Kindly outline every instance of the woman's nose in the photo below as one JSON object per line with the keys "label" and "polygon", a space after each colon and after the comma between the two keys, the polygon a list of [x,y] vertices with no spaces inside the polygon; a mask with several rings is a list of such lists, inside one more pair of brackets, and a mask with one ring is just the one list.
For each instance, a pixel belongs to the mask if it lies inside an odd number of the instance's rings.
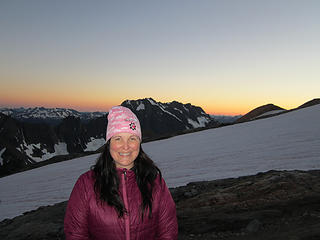
{"label": "woman's nose", "polygon": [[123,142],[123,147],[124,149],[128,149],[129,147],[129,143],[126,141]]}

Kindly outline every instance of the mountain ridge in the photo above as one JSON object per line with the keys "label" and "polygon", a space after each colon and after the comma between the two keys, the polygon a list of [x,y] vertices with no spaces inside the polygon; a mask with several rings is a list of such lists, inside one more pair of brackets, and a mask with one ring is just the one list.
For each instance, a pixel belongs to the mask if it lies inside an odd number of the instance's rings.
{"label": "mountain ridge", "polygon": [[295,111],[306,107],[310,107],[315,105],[320,104],[320,98],[315,98],[315,99],[308,101],[305,103],[295,108],[287,110],[271,103],[260,106],[250,111],[241,117],[234,121],[234,123],[240,123],[255,120],[266,118],[270,117],[275,116],[293,111]]}
{"label": "mountain ridge", "polygon": [[286,111],[286,110],[278,106],[268,103],[270,104],[263,105],[256,108],[252,110],[235,121],[236,123],[240,123],[248,121],[253,120],[264,114],[269,112],[280,111]]}
{"label": "mountain ridge", "polygon": [[104,116],[107,112],[100,112],[96,111],[92,112],[80,112],[76,110],[68,108],[49,108],[41,107],[27,108],[22,107],[18,108],[0,108],[0,113],[2,113],[18,120],[32,122],[36,122],[45,121],[50,123],[55,122],[59,122],[68,117],[76,117],[81,119],[87,121],[91,119],[100,117]]}
{"label": "mountain ridge", "polygon": [[[105,134],[107,122],[106,118],[107,114],[103,116],[84,121],[80,117],[69,116],[61,120],[59,124],[51,124],[48,122],[39,122],[21,121],[13,118],[0,112],[0,177],[20,171],[49,164],[54,162],[66,160],[100,151],[105,142]],[[273,116],[315,105],[320,103],[320,99],[314,99],[292,110],[285,110],[272,104],[264,105],[253,110],[236,121],[220,122],[210,115],[205,113],[201,107],[194,106],[189,103],[185,104],[174,101],[167,103],[158,102],[151,98],[146,98],[135,100],[124,100],[121,105],[128,107],[137,115],[141,122],[143,133],[143,141],[146,142],[201,130],[235,124],[240,122],[250,121]]]}
{"label": "mountain ridge", "polygon": [[[107,122],[107,113],[99,117],[83,120],[77,115],[69,115],[72,113],[78,113],[80,112],[63,109],[58,109],[58,113],[51,113],[58,108],[49,109],[51,115],[47,113],[45,108],[35,108],[27,111],[27,115],[23,115],[24,110],[20,108],[15,115],[6,110],[8,115],[0,113],[0,176],[2,176],[35,166],[39,166],[38,162],[50,159],[59,155],[76,155],[95,152],[104,145]],[[130,108],[139,117],[142,128],[143,142],[170,136],[200,128],[218,126],[218,124],[211,116],[207,114],[199,107],[188,104],[184,104],[176,102],[166,103],[157,102],[149,97],[145,99],[131,100],[124,101],[122,105]],[[42,116],[43,120],[47,117],[52,120],[52,115],[60,121],[53,123],[47,120],[43,121],[26,121],[27,116],[32,116],[32,118]],[[13,118],[12,115],[20,117],[19,119]]]}

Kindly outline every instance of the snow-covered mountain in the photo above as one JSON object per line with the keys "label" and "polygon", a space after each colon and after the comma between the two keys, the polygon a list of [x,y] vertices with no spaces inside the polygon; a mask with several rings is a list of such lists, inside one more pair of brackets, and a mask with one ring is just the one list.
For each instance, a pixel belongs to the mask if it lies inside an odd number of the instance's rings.
{"label": "snow-covered mountain", "polygon": [[[160,168],[167,183],[171,187],[178,186],[195,181],[219,179],[254,174],[272,169],[277,170],[288,170],[297,169],[304,170],[320,168],[320,130],[319,126],[320,118],[320,105],[315,105],[269,118],[221,127],[182,135],[162,140],[144,143],[143,148]],[[79,175],[88,170],[99,155],[96,154],[46,166],[0,178],[0,219],[11,218],[29,210],[35,209],[40,206],[48,205],[67,200],[74,184]]]}
{"label": "snow-covered mountain", "polygon": [[[8,110],[4,111],[6,114],[0,113],[0,176],[6,175],[26,167],[31,167],[37,162],[47,160],[55,156],[82,153],[99,149],[105,142],[105,134],[107,123],[106,113],[100,116],[101,113],[95,116],[95,113],[87,114],[68,109],[47,109],[43,108],[25,109],[21,108],[14,111]],[[210,127],[217,126],[215,120],[208,115],[199,107],[194,106],[190,104],[184,104],[176,102],[166,103],[161,103],[149,98],[148,99],[130,100],[125,101],[121,104],[127,107],[137,114],[142,127],[142,133],[144,141],[172,136],[201,127]],[[49,124],[48,119],[60,119],[57,124]],[[39,120],[38,122],[30,121],[30,119],[35,119]],[[86,121],[82,120],[87,116]],[[27,117],[31,117],[27,122]],[[22,117],[26,119],[21,121]],[[46,121],[40,121],[41,118]]]}
{"label": "snow-covered mountain", "polygon": [[124,101],[121,105],[129,108],[136,114],[139,119],[142,126],[143,132],[145,139],[150,138],[162,136],[168,136],[168,134],[181,132],[198,128],[213,127],[218,126],[218,123],[208,114],[200,107],[189,104],[183,104],[176,101],[165,103],[158,102],[151,98],[147,98],[143,99],[133,100],[128,100]]}
{"label": "snow-covered mountain", "polygon": [[22,108],[0,108],[0,112],[8,116],[11,116],[12,118],[24,121],[41,121],[39,120],[46,121],[58,121],[68,117],[74,117],[79,118],[84,120],[88,120],[104,116],[107,112],[80,112],[72,109],[60,108],[48,108],[40,107],[30,108],[26,108],[20,107]]}
{"label": "snow-covered mountain", "polygon": [[96,118],[92,119],[87,122],[82,122],[80,118],[70,117],[65,118],[57,125],[53,125],[46,122],[33,123],[29,122],[23,122],[6,115],[0,113],[0,171],[0,175],[3,175],[20,170],[37,162],[43,161],[58,155],[64,155],[76,153],[82,153],[86,151],[94,151],[105,143],[105,117]]}

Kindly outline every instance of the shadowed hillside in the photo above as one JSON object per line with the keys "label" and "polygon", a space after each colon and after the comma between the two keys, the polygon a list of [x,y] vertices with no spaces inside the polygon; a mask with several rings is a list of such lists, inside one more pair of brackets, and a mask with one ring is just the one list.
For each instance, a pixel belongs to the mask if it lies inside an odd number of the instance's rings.
{"label": "shadowed hillside", "polygon": [[315,105],[320,104],[320,98],[315,98],[317,99],[314,99],[305,103],[298,107],[299,109],[302,108],[309,107]]}
{"label": "shadowed hillside", "polygon": [[254,119],[262,115],[263,114],[273,111],[280,111],[280,110],[284,111],[286,110],[282,108],[272,104],[268,104],[256,108],[251,111],[243,116],[236,120],[235,123],[239,123],[249,121]]}

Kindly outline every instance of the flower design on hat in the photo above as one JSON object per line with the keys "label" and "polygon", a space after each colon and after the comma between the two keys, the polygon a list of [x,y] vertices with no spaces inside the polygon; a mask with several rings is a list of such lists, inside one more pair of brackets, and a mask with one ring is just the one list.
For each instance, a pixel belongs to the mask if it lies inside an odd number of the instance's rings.
{"label": "flower design on hat", "polygon": [[132,121],[129,125],[131,130],[136,130],[136,124],[133,122]]}

